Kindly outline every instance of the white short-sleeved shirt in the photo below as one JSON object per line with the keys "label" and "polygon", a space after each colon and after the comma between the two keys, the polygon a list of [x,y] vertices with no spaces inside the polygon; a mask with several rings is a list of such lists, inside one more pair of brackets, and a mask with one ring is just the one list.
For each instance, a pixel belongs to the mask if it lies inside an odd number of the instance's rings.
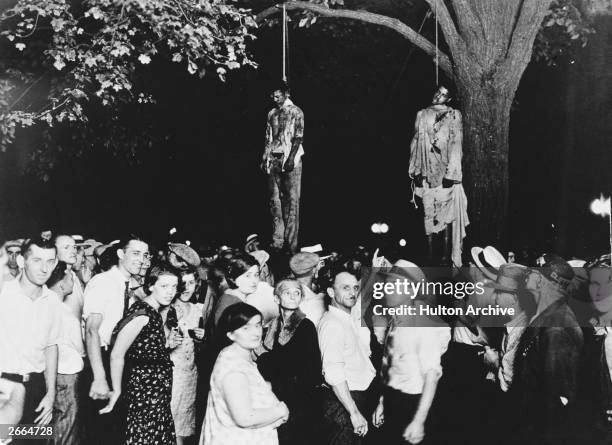
{"label": "white short-sleeved shirt", "polygon": [[318,326],[318,336],[322,359],[322,365],[325,381],[330,385],[334,386],[346,381],[350,390],[367,390],[375,375],[374,367],[369,359],[368,352],[361,341],[359,329],[350,315],[331,305],[328,310],[321,319]]}
{"label": "white short-sleeved shirt", "polygon": [[361,298],[357,298],[356,303],[351,310],[351,317],[354,324],[358,333],[361,344],[368,357],[372,356],[371,355],[371,348],[370,344],[371,338],[371,333],[368,327],[362,323],[362,311]]}
{"label": "white short-sleeved shirt", "polygon": [[85,350],[82,335],[81,320],[76,318],[70,307],[62,301],[61,306],[62,327],[60,343],[58,345],[58,374],[75,374],[79,372],[83,369],[84,365],[83,357],[85,356]]}
{"label": "white short-sleeved shirt", "polygon": [[312,321],[315,326],[317,326],[320,320],[326,311],[325,307],[324,296],[323,294],[317,294],[310,289],[306,286],[302,286],[304,293],[304,297],[300,304],[300,310],[305,314],[308,319]]}
{"label": "white short-sleeved shirt", "polygon": [[93,277],[88,283],[86,287],[84,296],[83,319],[87,320],[88,316],[92,314],[102,314],[102,320],[99,331],[101,346],[106,346],[110,345],[112,333],[116,325],[121,319],[123,315],[124,301],[124,297],[127,279],[119,270],[117,266],[113,266],[110,270],[99,274]]}
{"label": "white short-sleeved shirt", "polygon": [[0,371],[19,374],[43,372],[46,368],[45,359],[45,349],[50,346],[59,345],[61,338],[61,304],[57,295],[43,285],[41,296],[34,300],[25,295],[18,279],[5,283],[0,293]]}
{"label": "white short-sleeved shirt", "polygon": [[84,290],[80,280],[77,274],[72,269],[71,273],[73,278],[73,289],[72,296],[76,297],[76,298],[79,303],[80,307],[82,307],[84,299]]}
{"label": "white short-sleeved shirt", "polygon": [[274,301],[274,288],[266,282],[259,281],[255,292],[246,297],[245,302],[258,309],[263,314],[263,324],[266,325],[273,319],[278,316],[279,312],[278,304]]}
{"label": "white short-sleeved shirt", "polygon": [[406,394],[422,394],[425,374],[434,370],[438,375],[442,375],[441,357],[447,349],[451,334],[449,327],[393,327],[387,336],[383,366],[387,371],[387,385]]}

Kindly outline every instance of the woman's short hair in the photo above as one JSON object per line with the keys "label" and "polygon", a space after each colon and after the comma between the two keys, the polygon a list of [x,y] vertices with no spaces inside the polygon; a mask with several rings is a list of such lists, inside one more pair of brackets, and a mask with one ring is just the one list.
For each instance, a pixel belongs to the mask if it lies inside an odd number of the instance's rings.
{"label": "woman's short hair", "polygon": [[221,268],[227,283],[230,289],[237,289],[236,279],[254,266],[259,267],[259,264],[253,256],[243,253],[239,253],[223,263]]}
{"label": "woman's short hair", "polygon": [[274,290],[274,295],[280,298],[281,294],[281,288],[285,283],[290,282],[297,284],[297,285],[300,289],[302,293],[302,296],[304,296],[304,291],[303,287],[299,281],[295,278],[291,277],[285,277],[277,282],[275,285]]}
{"label": "woman's short hair", "polygon": [[150,287],[156,284],[158,280],[161,276],[175,276],[179,283],[178,282],[177,292],[181,292],[181,281],[180,276],[177,270],[167,265],[157,265],[151,267],[148,271],[145,277],[144,287],[143,289],[146,295],[151,295]]}
{"label": "woman's short hair", "polygon": [[176,298],[178,298],[185,290],[185,286],[183,282],[183,277],[189,275],[193,275],[196,282],[196,286],[193,294],[189,301],[191,303],[198,303],[199,298],[199,294],[202,282],[196,269],[192,268],[187,269],[178,271],[179,279]]}
{"label": "woman's short hair", "polygon": [[59,261],[55,267],[46,283],[46,287],[50,288],[54,286],[65,278],[68,268],[67,262]]}
{"label": "woman's short hair", "polygon": [[244,326],[254,317],[258,315],[263,318],[261,312],[253,306],[242,302],[240,302],[229,306],[224,310],[219,320],[215,333],[217,339],[218,351],[231,344],[233,342],[228,338],[227,334],[236,330]]}

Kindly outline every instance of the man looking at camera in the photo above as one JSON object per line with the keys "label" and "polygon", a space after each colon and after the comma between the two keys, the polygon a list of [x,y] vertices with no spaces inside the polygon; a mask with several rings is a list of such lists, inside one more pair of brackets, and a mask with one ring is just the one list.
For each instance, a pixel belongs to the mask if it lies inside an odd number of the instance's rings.
{"label": "man looking at camera", "polygon": [[24,385],[25,393],[22,416],[18,423],[29,424],[48,425],[51,421],[56,387],[58,352],[58,345],[61,335],[61,304],[54,293],[47,288],[45,284],[57,264],[56,249],[52,243],[38,239],[32,239],[25,242],[18,258],[19,266],[23,271],[16,279],[5,283],[0,294],[0,378]]}
{"label": "man looking at camera", "polygon": [[351,310],[355,305],[359,296],[359,282],[353,274],[347,271],[339,271],[332,277],[331,286],[326,290],[332,301],[329,309],[322,317],[318,326],[319,344],[321,352],[324,378],[330,390],[325,392],[323,403],[324,418],[326,423],[325,439],[324,443],[331,445],[359,445],[363,443],[363,438],[368,432],[368,422],[376,399],[371,387],[375,376],[375,370],[361,341],[358,329],[351,316]]}
{"label": "man looking at camera", "polygon": [[116,325],[125,314],[130,304],[130,278],[138,274],[144,261],[149,257],[148,244],[133,234],[116,244],[116,265],[107,271],[97,275],[90,280],[85,290],[83,317],[86,321],[85,334],[87,353],[89,359],[91,384],[89,390],[89,396],[92,400],[90,408],[92,412],[87,417],[91,420],[89,440],[101,444],[112,444],[121,443],[121,424],[122,416],[120,406],[109,414],[99,415],[97,411],[106,405],[105,400],[110,397],[112,389],[109,385],[110,379],[110,368],[111,336]]}

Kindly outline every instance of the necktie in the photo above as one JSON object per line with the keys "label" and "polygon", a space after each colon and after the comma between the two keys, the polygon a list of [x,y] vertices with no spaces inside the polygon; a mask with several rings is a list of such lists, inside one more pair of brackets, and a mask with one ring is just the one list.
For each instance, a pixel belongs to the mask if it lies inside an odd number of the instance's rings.
{"label": "necktie", "polygon": [[123,317],[125,317],[129,308],[130,295],[129,290],[130,292],[129,281],[126,281],[125,283],[124,300]]}

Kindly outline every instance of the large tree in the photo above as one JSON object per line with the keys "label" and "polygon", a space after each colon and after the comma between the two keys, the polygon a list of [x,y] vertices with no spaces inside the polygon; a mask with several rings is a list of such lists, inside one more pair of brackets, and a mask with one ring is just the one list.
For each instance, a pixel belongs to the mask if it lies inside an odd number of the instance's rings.
{"label": "large tree", "polygon": [[[424,0],[435,13],[444,38],[446,51],[441,51],[432,41],[397,18],[367,10],[350,8],[349,0],[315,1],[289,1],[284,4],[288,11],[305,11],[322,17],[353,20],[386,27],[396,31],[426,53],[438,60],[440,68],[455,84],[464,116],[464,181],[469,199],[469,211],[472,223],[471,232],[476,234],[479,243],[499,242],[503,240],[508,209],[509,181],[509,128],[511,107],[522,76],[532,57],[535,41],[539,38],[538,55],[550,54],[549,36],[539,33],[542,25],[546,28],[561,27],[569,40],[583,40],[586,30],[577,20],[578,11],[569,1],[553,0]],[[275,5],[262,10],[256,20],[262,22],[279,12],[279,6]]]}
{"label": "large tree", "polygon": [[[47,130],[46,140],[57,144],[58,137],[49,129],[67,127],[71,138],[81,131],[79,147],[90,147],[98,134],[104,134],[104,147],[119,153],[134,153],[142,140],[125,141],[125,131],[117,127],[116,117],[128,108],[132,115],[138,115],[141,104],[151,103],[155,99],[137,81],[138,73],[148,70],[155,58],[163,58],[183,66],[189,73],[202,75],[211,71],[222,77],[227,71],[245,65],[255,65],[247,50],[247,44],[255,31],[254,10],[240,9],[233,0],[10,0],[0,8],[0,149],[4,150],[14,139],[18,127],[36,125]],[[532,55],[535,40],[537,51],[548,54],[552,48],[540,29],[543,21],[546,29],[562,28],[569,41],[583,41],[584,29],[576,20],[577,10],[569,0],[420,0],[436,11],[445,44],[439,54],[440,69],[455,82],[465,118],[465,183],[470,198],[471,232],[477,233],[481,242],[499,240],[503,232],[508,200],[508,136],[510,108],[522,75]],[[287,10],[308,14],[299,23],[311,21],[317,16],[350,19],[394,29],[432,57],[437,53],[434,43],[391,14],[372,12],[371,8],[386,2],[378,0],[341,0],[287,1]],[[278,6],[261,7],[256,19],[261,22],[279,12]],[[41,157],[49,156],[50,150],[42,143],[33,154]],[[273,0],[240,0],[247,7],[266,2],[270,6]],[[47,168],[54,160],[46,159],[43,167]]]}
{"label": "large tree", "polygon": [[70,138],[78,139],[77,146],[93,148],[103,135],[102,147],[119,154],[135,157],[137,147],[147,143],[147,130],[131,139],[126,137],[130,129],[119,127],[117,117],[124,113],[139,114],[139,108],[155,102],[149,83],[138,82],[139,74],[150,69],[155,59],[164,59],[182,67],[190,74],[202,77],[210,72],[224,80],[227,71],[254,64],[247,51],[247,44],[256,26],[251,11],[237,7],[233,0],[2,0],[0,4],[0,151],[4,151],[15,139],[16,131],[21,127],[37,126],[46,137],[29,155],[41,162],[42,173],[53,165],[50,147],[57,144],[58,135],[50,129],[69,128]]}

